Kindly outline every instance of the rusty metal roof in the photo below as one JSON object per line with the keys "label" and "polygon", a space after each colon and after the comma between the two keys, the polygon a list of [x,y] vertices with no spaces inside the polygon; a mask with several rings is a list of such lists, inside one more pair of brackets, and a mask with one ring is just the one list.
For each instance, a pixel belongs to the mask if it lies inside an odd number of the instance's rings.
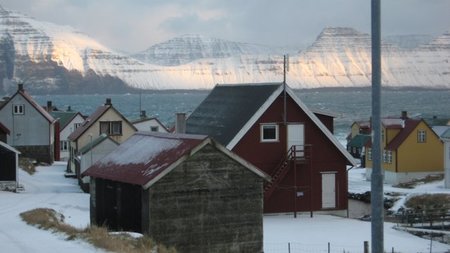
{"label": "rusty metal roof", "polygon": [[144,132],[137,132],[123,143],[115,150],[96,163],[83,173],[83,176],[89,176],[127,183],[139,185],[143,186],[163,173],[168,168],[172,166],[185,156],[190,154],[191,151],[208,139],[208,136],[198,135],[189,135],[167,134]]}

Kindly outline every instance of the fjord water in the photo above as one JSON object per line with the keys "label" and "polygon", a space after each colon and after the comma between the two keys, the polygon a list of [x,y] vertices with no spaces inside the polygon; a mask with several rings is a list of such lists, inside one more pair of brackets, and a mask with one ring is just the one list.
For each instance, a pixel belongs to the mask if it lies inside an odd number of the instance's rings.
{"label": "fjord water", "polygon": [[[113,106],[129,119],[135,119],[139,117],[139,111],[145,109],[147,116],[156,116],[163,123],[169,126],[174,125],[175,113],[180,112],[190,113],[197,107],[208,94],[208,90],[191,90],[187,91],[158,91],[139,94],[103,94],[81,95],[38,95],[33,97],[39,104],[44,105],[49,101],[60,110],[65,110],[70,106],[72,110],[79,111],[85,115],[90,115],[100,105],[105,103],[106,98],[111,98]],[[298,97],[311,109],[328,112],[335,116],[335,135],[342,143],[349,131],[353,121],[370,119],[371,111],[371,90],[367,88],[342,88],[338,89],[319,89],[295,90]],[[436,118],[450,118],[450,90],[418,89],[383,89],[382,94],[382,116],[400,116],[402,111],[407,111],[410,117]]]}

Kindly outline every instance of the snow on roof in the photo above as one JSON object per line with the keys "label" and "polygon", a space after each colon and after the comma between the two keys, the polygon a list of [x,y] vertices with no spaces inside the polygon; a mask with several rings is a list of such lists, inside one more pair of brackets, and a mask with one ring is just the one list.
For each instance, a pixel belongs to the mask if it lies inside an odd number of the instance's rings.
{"label": "snow on roof", "polygon": [[165,134],[150,132],[137,132],[123,143],[114,151],[100,160],[88,169],[83,175],[102,178],[126,183],[135,184],[143,186],[156,178],[167,169],[178,162],[182,158],[198,146],[208,139],[205,135],[197,135]]}

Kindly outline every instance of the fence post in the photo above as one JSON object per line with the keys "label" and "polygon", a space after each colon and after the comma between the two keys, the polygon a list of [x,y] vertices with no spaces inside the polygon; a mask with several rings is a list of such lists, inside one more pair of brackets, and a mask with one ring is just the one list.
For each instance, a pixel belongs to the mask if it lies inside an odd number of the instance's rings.
{"label": "fence post", "polygon": [[364,241],[364,253],[369,253],[369,245],[368,241]]}

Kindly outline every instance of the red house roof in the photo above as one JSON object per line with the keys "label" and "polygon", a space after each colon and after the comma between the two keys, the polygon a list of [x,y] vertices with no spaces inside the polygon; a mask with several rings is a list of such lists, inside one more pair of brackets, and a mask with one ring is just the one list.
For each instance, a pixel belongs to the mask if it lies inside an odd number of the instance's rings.
{"label": "red house roof", "polygon": [[0,131],[1,131],[8,135],[10,134],[10,130],[0,122]]}
{"label": "red house roof", "polygon": [[406,119],[403,124],[405,124],[403,128],[386,147],[387,150],[396,150],[406,139],[417,126],[422,120],[412,119]]}
{"label": "red house roof", "polygon": [[137,132],[123,143],[119,147],[89,168],[81,176],[89,176],[132,184],[139,185],[146,189],[172,170],[178,165],[206,145],[211,144],[230,156],[260,176],[268,179],[267,175],[229,151],[221,145],[216,143],[209,137],[202,135],[171,134],[148,132]]}

